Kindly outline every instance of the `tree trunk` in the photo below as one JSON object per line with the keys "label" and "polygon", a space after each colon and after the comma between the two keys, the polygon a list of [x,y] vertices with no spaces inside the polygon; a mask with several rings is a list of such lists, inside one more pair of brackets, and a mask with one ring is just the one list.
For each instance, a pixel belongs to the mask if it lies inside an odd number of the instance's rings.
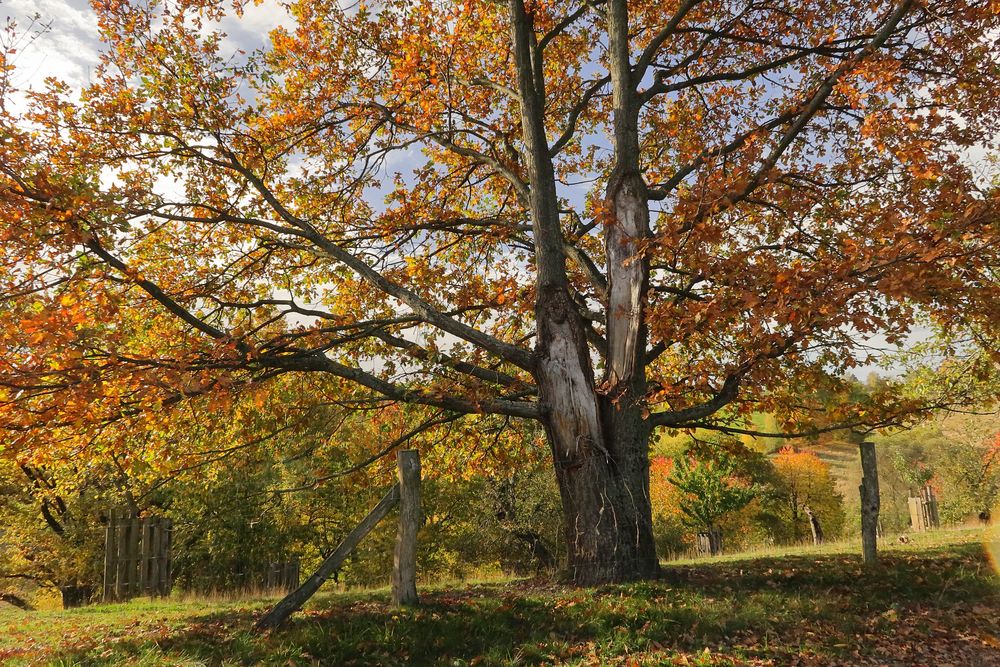
{"label": "tree trunk", "polygon": [[614,37],[617,47],[614,58],[616,143],[617,163],[607,189],[614,230],[606,243],[609,276],[606,307],[608,314],[607,376],[597,389],[586,335],[587,327],[574,301],[566,270],[566,241],[561,228],[559,200],[545,124],[545,74],[532,13],[526,10],[524,0],[509,0],[512,48],[517,79],[526,160],[524,165],[530,189],[522,203],[531,211],[537,278],[536,315],[536,381],[564,509],[569,577],[581,585],[652,577],[657,571],[648,488],[648,454],[649,426],[642,417],[645,389],[645,332],[643,307],[649,264],[635,254],[640,242],[648,233],[648,200],[638,163],[637,102],[627,60],[627,16],[621,3],[616,4]]}
{"label": "tree trunk", "polygon": [[818,518],[815,515],[809,506],[805,506],[804,510],[808,518],[810,524],[814,545],[821,545],[824,541],[824,537],[821,525]]}
{"label": "tree trunk", "polygon": [[648,429],[638,414],[631,421],[611,418],[608,437],[588,442],[581,442],[581,446],[568,452],[555,445],[563,439],[557,424],[548,424],[556,471],[564,512],[564,532],[567,545],[567,575],[575,583],[583,585],[651,578],[659,574],[652,530],[652,516],[649,495]]}

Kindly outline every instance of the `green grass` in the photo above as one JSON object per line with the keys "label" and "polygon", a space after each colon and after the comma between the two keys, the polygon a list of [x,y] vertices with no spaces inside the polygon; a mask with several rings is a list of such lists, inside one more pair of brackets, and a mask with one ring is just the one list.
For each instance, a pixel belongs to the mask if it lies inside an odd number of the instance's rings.
{"label": "green grass", "polygon": [[987,559],[977,531],[944,531],[920,537],[919,543],[885,548],[880,566],[867,569],[842,544],[770,555],[740,556],[669,565],[659,581],[581,589],[530,580],[424,588],[419,609],[392,610],[385,590],[321,595],[282,631],[258,636],[251,627],[268,602],[145,601],[56,612],[0,612],[0,659],[13,664],[91,665],[390,665],[399,664],[494,665],[562,664],[577,665],[713,665],[1000,664],[1000,583]]}

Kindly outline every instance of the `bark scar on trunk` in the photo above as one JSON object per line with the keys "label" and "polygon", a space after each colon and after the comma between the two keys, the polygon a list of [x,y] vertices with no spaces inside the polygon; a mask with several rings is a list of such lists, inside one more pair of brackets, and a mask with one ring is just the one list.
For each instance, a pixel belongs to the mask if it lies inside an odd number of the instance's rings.
{"label": "bark scar on trunk", "polygon": [[644,327],[644,301],[648,278],[647,262],[643,254],[642,241],[649,236],[649,213],[647,188],[639,171],[616,169],[609,180],[606,193],[606,205],[610,214],[606,229],[605,246],[608,276],[607,328],[608,332],[608,362],[605,383],[611,387],[628,382],[642,367],[645,342]]}

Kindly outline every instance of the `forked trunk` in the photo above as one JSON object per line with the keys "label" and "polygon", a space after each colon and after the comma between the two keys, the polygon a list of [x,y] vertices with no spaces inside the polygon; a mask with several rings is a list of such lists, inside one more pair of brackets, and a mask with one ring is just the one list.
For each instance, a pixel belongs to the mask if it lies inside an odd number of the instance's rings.
{"label": "forked trunk", "polygon": [[577,317],[570,303],[557,292],[548,298],[540,299],[539,308],[547,316],[539,319],[547,325],[540,327],[540,390],[548,409],[545,424],[564,510],[564,530],[568,553],[567,574],[574,582],[583,585],[654,577],[658,568],[653,539],[649,492],[648,427],[638,406],[596,393]]}
{"label": "forked trunk", "polygon": [[637,252],[639,243],[648,233],[648,202],[638,166],[634,95],[621,103],[619,88],[630,85],[618,70],[627,69],[627,62],[616,70],[616,100],[627,107],[625,115],[616,114],[616,142],[632,146],[624,162],[620,162],[609,185],[608,198],[612,215],[608,237],[607,342],[607,375],[598,389],[586,336],[586,326],[574,300],[566,269],[566,243],[560,221],[560,203],[545,125],[546,96],[542,56],[532,13],[526,10],[524,0],[509,0],[512,46],[516,68],[529,189],[522,199],[531,212],[537,276],[535,375],[564,508],[569,576],[579,585],[652,577],[657,571],[648,488],[648,426],[642,416],[645,388],[643,302],[649,266]]}
{"label": "forked trunk", "polygon": [[539,362],[538,377],[541,400],[547,406],[544,423],[551,449],[564,512],[564,530],[568,553],[567,574],[574,582],[583,585],[655,577],[658,567],[653,539],[649,492],[648,425],[632,392],[601,394],[595,390],[580,318],[564,290],[551,290],[540,295],[537,310],[539,326]]}

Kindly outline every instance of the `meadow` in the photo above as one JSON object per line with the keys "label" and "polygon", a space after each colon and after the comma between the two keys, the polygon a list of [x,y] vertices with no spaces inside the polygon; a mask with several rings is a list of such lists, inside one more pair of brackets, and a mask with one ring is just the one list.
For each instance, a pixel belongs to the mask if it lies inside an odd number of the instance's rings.
{"label": "meadow", "polygon": [[385,665],[408,664],[473,665],[1000,665],[1000,581],[989,558],[982,529],[942,530],[916,536],[908,543],[886,542],[878,566],[865,569],[852,542],[666,563],[660,580],[584,589],[539,579],[435,583],[422,586],[419,608],[392,609],[385,588],[321,593],[283,629],[265,635],[254,631],[253,623],[272,601],[183,598],[104,605],[61,611],[0,611],[0,660],[9,665]]}

